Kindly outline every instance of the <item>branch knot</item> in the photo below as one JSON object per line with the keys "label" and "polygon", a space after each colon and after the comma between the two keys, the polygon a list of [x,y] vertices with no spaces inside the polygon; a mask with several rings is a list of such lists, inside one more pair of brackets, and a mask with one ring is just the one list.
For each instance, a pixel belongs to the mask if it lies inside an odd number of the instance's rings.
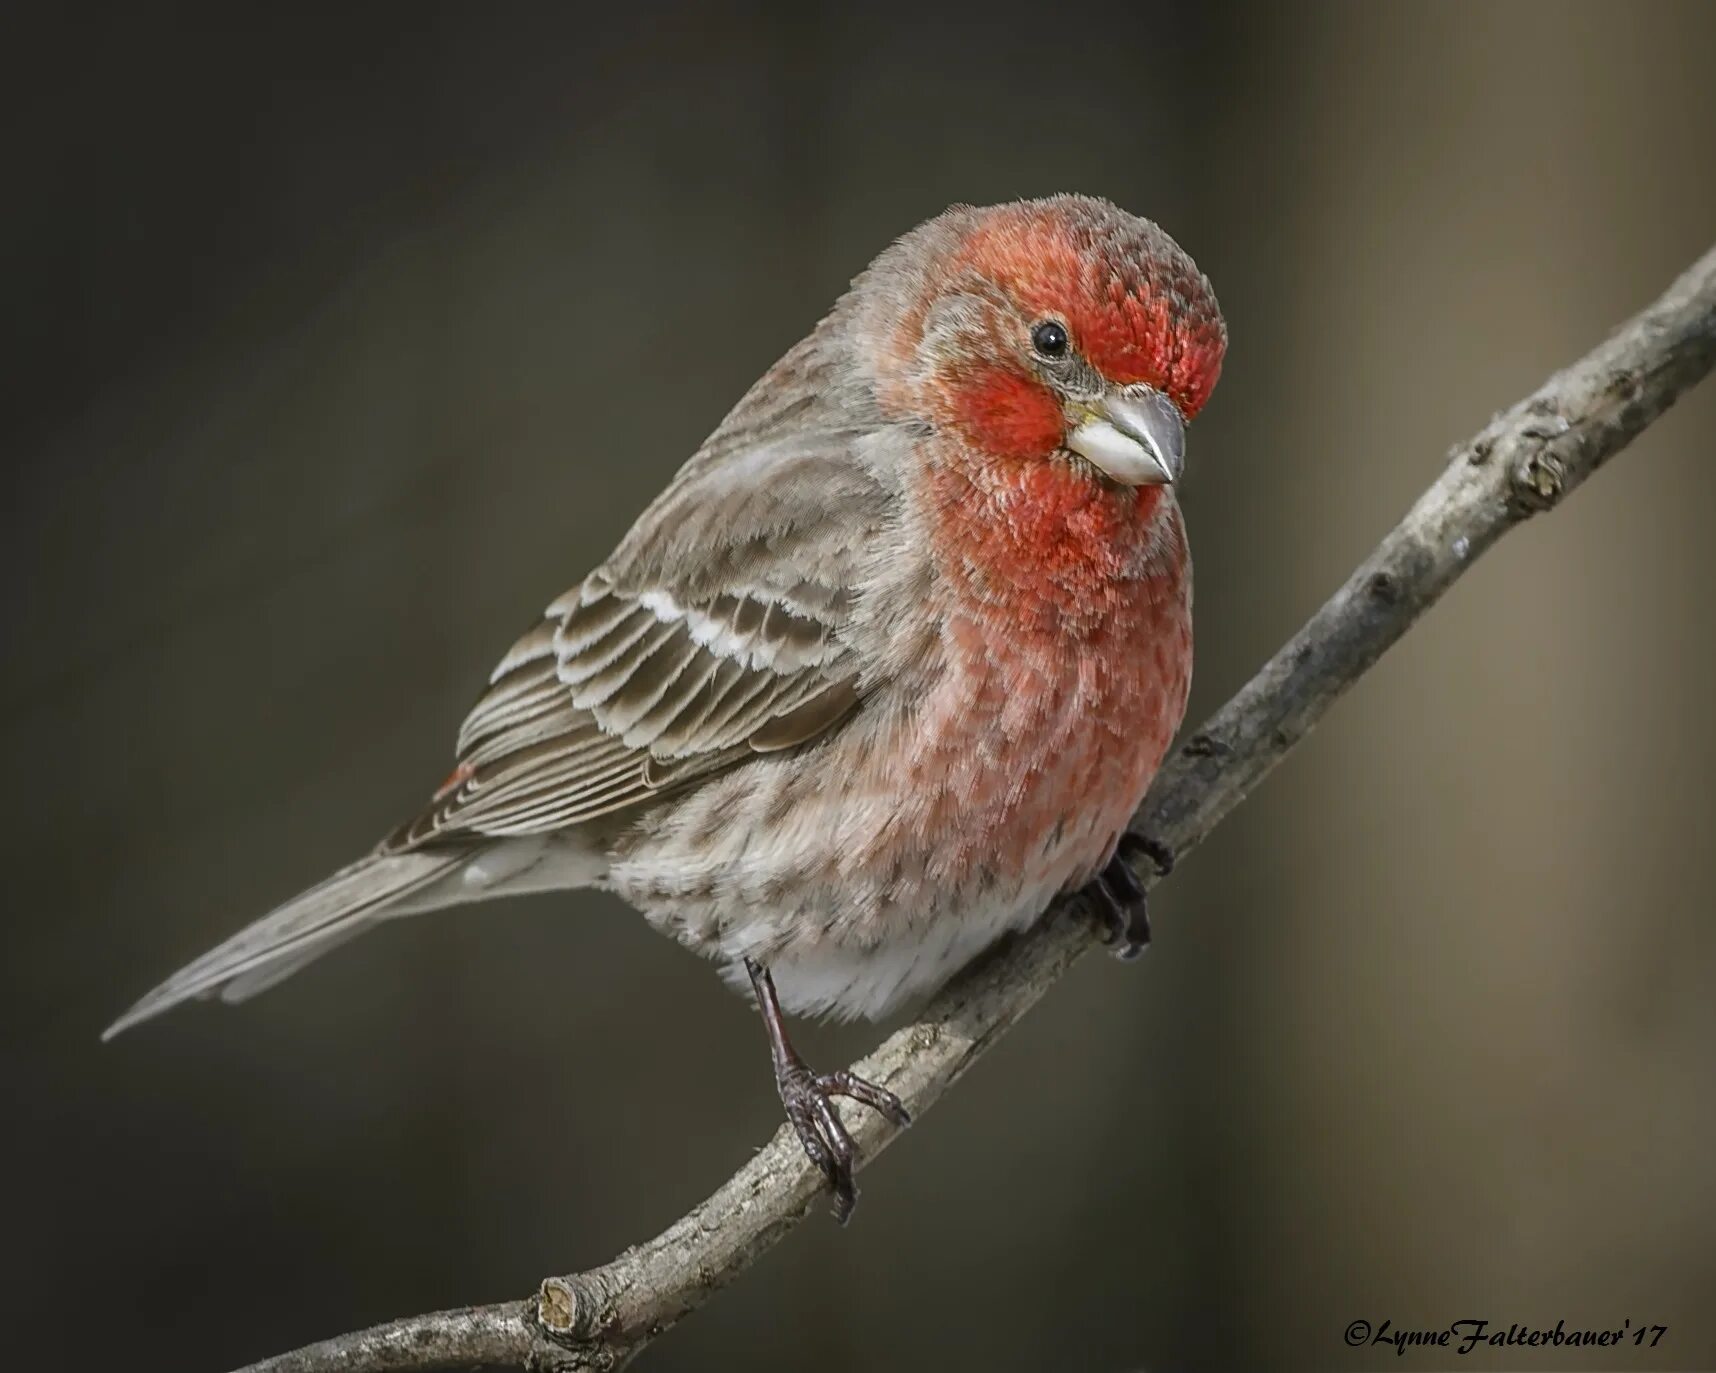
{"label": "branch knot", "polygon": [[571,1343],[586,1339],[594,1332],[599,1304],[594,1293],[575,1277],[554,1276],[543,1280],[539,1288],[536,1317],[546,1333],[558,1343]]}
{"label": "branch knot", "polygon": [[1511,501],[1519,510],[1528,515],[1547,511],[1558,503],[1567,490],[1568,465],[1556,451],[1553,444],[1539,441],[1515,467],[1510,485]]}

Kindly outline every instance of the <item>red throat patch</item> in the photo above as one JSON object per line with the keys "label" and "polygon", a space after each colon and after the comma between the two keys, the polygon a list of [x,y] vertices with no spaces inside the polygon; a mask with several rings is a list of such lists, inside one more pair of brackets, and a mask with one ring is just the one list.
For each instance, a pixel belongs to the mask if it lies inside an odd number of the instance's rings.
{"label": "red throat patch", "polygon": [[[949,582],[1005,613],[1015,632],[1077,634],[1115,623],[1115,613],[1135,596],[1138,582],[1154,574],[1180,576],[1185,555],[1183,533],[1166,487],[1114,487],[1066,462],[1050,460],[991,463],[935,462],[930,469],[931,540]],[[1172,546],[1157,546],[1165,535]]]}

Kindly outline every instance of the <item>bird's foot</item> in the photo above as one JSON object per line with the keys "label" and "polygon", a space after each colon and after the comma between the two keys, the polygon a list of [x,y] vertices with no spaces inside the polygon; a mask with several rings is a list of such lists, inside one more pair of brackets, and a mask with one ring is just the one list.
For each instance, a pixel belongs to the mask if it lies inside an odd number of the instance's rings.
{"label": "bird's foot", "polygon": [[896,1095],[846,1071],[815,1075],[799,1060],[777,1074],[777,1086],[786,1113],[808,1158],[823,1175],[834,1197],[834,1216],[843,1225],[849,1218],[858,1195],[855,1184],[856,1147],[833,1104],[833,1097],[843,1096],[869,1106],[901,1128],[910,1124],[911,1118]]}
{"label": "bird's foot", "polygon": [[1150,858],[1160,876],[1165,876],[1173,869],[1174,857],[1171,849],[1159,841],[1128,831],[1121,836],[1114,855],[1103,871],[1084,888],[1084,893],[1093,906],[1100,936],[1121,960],[1133,960],[1150,944],[1151,934],[1148,911],[1148,893],[1134,873],[1128,859],[1132,854]]}
{"label": "bird's foot", "polygon": [[834,1216],[843,1225],[849,1219],[858,1193],[855,1185],[856,1147],[832,1101],[836,1097],[845,1097],[872,1108],[898,1127],[910,1125],[911,1117],[896,1095],[846,1070],[823,1074],[812,1073],[788,1041],[773,981],[766,969],[749,959],[746,964],[769,1037],[777,1088],[789,1123],[793,1126],[806,1155],[822,1174],[834,1196]]}
{"label": "bird's foot", "polygon": [[1155,868],[1158,878],[1166,878],[1175,868],[1175,852],[1166,842],[1129,830],[1122,833],[1116,845],[1116,854],[1123,857],[1138,855],[1148,858]]}

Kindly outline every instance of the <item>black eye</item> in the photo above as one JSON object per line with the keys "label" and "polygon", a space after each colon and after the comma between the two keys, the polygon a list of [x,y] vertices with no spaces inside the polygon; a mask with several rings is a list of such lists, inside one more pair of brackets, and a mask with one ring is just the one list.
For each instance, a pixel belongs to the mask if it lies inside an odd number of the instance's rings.
{"label": "black eye", "polygon": [[1046,358],[1058,358],[1065,355],[1069,346],[1069,339],[1065,327],[1059,322],[1051,320],[1037,324],[1033,329],[1031,335],[1032,345],[1037,353]]}

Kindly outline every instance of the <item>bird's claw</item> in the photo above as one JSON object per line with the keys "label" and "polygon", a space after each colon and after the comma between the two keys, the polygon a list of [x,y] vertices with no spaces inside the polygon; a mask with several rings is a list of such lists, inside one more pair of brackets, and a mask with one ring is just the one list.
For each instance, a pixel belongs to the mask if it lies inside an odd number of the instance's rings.
{"label": "bird's claw", "polygon": [[1164,878],[1171,874],[1175,865],[1175,855],[1173,850],[1166,842],[1129,830],[1122,833],[1116,847],[1116,854],[1124,856],[1137,854],[1148,858],[1155,867],[1159,878]]}
{"label": "bird's claw", "polygon": [[777,1088],[787,1116],[809,1160],[822,1173],[834,1195],[834,1215],[844,1226],[855,1205],[857,1190],[854,1182],[856,1147],[831,1100],[839,1095],[862,1103],[902,1128],[912,1123],[910,1115],[896,1095],[845,1069],[825,1074],[813,1074],[788,1041],[774,981],[765,966],[748,958],[745,964],[768,1035]]}
{"label": "bird's claw", "polygon": [[831,1100],[841,1095],[870,1107],[901,1128],[910,1124],[912,1119],[896,1095],[845,1070],[817,1075],[800,1062],[789,1065],[776,1078],[784,1110],[812,1164],[822,1173],[834,1196],[834,1216],[843,1225],[849,1218],[858,1195],[854,1181],[856,1147]]}
{"label": "bird's claw", "polygon": [[1093,905],[1100,936],[1120,960],[1129,961],[1138,957],[1151,941],[1147,892],[1132,870],[1127,856],[1137,854],[1150,858],[1159,876],[1165,876],[1172,870],[1174,857],[1171,849],[1159,841],[1128,831],[1121,836],[1114,855],[1101,873],[1085,887],[1085,895]]}

